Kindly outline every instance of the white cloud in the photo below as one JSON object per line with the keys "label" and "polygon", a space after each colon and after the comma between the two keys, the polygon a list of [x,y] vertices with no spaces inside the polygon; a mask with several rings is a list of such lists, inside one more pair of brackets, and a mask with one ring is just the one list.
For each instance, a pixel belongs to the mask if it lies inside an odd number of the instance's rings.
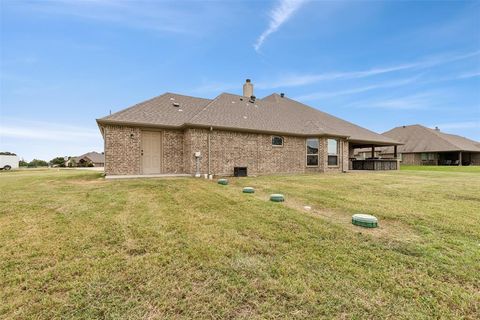
{"label": "white cloud", "polygon": [[317,74],[288,75],[277,80],[276,81],[262,82],[258,84],[258,88],[263,89],[271,89],[283,87],[292,87],[308,85],[321,81],[343,80],[350,79],[357,79],[370,77],[399,71],[425,69],[447,63],[470,58],[479,55],[480,51],[470,52],[471,53],[452,55],[445,55],[426,58],[412,63],[406,63],[384,67],[376,67],[366,70],[357,71],[337,72]]}
{"label": "white cloud", "polygon": [[462,74],[457,77],[459,79],[464,79],[476,77],[480,77],[480,73],[478,70],[477,72],[473,72],[467,73]]}
{"label": "white cloud", "polygon": [[395,87],[410,84],[416,81],[420,77],[418,76],[410,78],[402,79],[397,81],[385,82],[381,82],[377,84],[353,88],[337,91],[325,91],[312,93],[300,96],[293,98],[296,100],[305,101],[314,100],[322,98],[333,97],[361,93],[369,91],[378,89]]}
{"label": "white cloud", "polygon": [[291,18],[294,13],[307,1],[304,0],[280,0],[277,5],[277,6],[272,9],[269,14],[270,18],[269,25],[267,29],[258,37],[254,45],[254,49],[258,52],[264,42],[270,35],[278,30],[282,24],[284,24],[287,20]]}
{"label": "white cloud", "polygon": [[436,108],[442,105],[442,101],[446,99],[445,94],[433,91],[430,91],[406,96],[369,100],[360,101],[344,106],[350,108],[373,109],[400,110],[423,110]]}

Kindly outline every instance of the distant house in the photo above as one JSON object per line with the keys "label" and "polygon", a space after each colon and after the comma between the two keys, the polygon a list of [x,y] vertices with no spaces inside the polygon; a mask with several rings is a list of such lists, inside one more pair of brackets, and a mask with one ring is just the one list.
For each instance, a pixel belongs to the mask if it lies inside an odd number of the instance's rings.
{"label": "distant house", "polygon": [[99,153],[94,151],[87,153],[80,156],[67,158],[68,159],[65,164],[68,167],[86,167],[90,166],[97,167],[104,167],[105,163],[105,156],[103,153]]}
{"label": "distant house", "polygon": [[[382,135],[396,140],[404,144],[398,147],[398,151],[402,164],[415,165],[480,165],[480,143],[460,136],[441,132],[439,128],[432,129],[419,125],[410,125],[395,128],[382,134]],[[393,155],[393,147],[382,147],[374,150],[374,156],[380,158],[387,158]],[[357,158],[372,157],[372,151],[369,149],[358,149],[355,154]]]}
{"label": "distant house", "polygon": [[[105,142],[105,171],[107,175],[153,175],[157,174],[226,175],[242,175],[279,173],[332,172],[348,171],[354,148],[374,145],[378,147],[397,145],[396,141],[288,98],[283,94],[272,94],[258,100],[253,93],[253,85],[248,78],[243,87],[243,96],[223,93],[213,99],[205,99],[171,93],[167,93],[100,119],[97,122]],[[397,165],[396,159],[389,168],[396,169]]]}

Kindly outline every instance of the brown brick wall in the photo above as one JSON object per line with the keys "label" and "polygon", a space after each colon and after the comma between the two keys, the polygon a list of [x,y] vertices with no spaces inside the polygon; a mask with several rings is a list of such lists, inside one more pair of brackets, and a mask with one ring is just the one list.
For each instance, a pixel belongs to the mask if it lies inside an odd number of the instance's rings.
{"label": "brown brick wall", "polygon": [[419,153],[402,153],[402,158],[401,164],[406,165],[421,165],[422,163],[421,158],[421,154]]}
{"label": "brown brick wall", "polygon": [[[105,153],[105,173],[108,175],[137,175],[142,173],[141,152],[141,135],[142,129],[137,127],[120,126],[104,125]],[[183,153],[184,151],[183,132],[179,130],[162,130],[162,149],[163,155],[162,160],[162,171],[165,173],[184,173]]]}
{"label": "brown brick wall", "polygon": [[[340,155],[340,165],[335,167],[327,167],[326,146],[326,138],[320,138],[319,167],[306,167],[306,139],[302,137],[284,136],[284,145],[280,147],[271,145],[272,135],[266,134],[248,133],[214,130],[210,134],[211,173],[218,175],[232,175],[235,167],[247,167],[249,175],[276,173],[297,173],[333,171],[337,172],[342,170],[342,158],[343,160],[343,169],[348,171],[348,142],[339,143],[344,156]],[[200,174],[208,173],[208,137],[209,131],[205,129],[187,129],[184,136],[185,164],[185,172],[195,174],[195,161],[194,152],[201,151]]]}
{"label": "brown brick wall", "polygon": [[[215,130],[210,133],[211,174],[220,175],[232,175],[235,167],[247,167],[249,175],[277,173],[334,172],[348,170],[348,155],[349,149],[348,142],[343,140],[339,141],[340,154],[339,165],[334,167],[327,167],[327,138],[319,137],[319,167],[306,167],[306,139],[302,137],[284,136],[284,145],[280,147],[271,145],[272,135],[267,134],[247,133]],[[200,174],[208,173],[208,143],[209,129],[186,129],[185,131],[175,130],[162,130],[162,173],[195,173],[195,161],[194,152],[201,151]],[[105,171],[107,175],[136,175],[142,173],[141,160],[141,128],[108,125],[104,127],[106,164]]]}
{"label": "brown brick wall", "polygon": [[108,175],[135,175],[141,173],[141,130],[138,128],[122,126],[117,126],[110,125],[104,126],[105,156],[105,173]]}
{"label": "brown brick wall", "polygon": [[164,130],[162,135],[163,143],[163,156],[162,171],[165,173],[184,173],[184,135],[183,131],[177,130]]}

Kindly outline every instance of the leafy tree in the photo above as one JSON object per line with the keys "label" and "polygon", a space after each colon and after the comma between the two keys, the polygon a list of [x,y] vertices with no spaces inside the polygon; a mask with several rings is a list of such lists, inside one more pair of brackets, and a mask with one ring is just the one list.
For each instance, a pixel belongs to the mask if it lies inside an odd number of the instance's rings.
{"label": "leafy tree", "polygon": [[70,159],[69,164],[68,162],[68,167],[76,167],[77,165],[75,159]]}
{"label": "leafy tree", "polygon": [[22,167],[27,167],[28,165],[28,163],[22,158],[19,162],[19,166]]}
{"label": "leafy tree", "polygon": [[33,159],[32,161],[28,163],[28,167],[47,167],[48,165],[48,163],[46,161],[37,159]]}
{"label": "leafy tree", "polygon": [[64,157],[57,157],[53,159],[49,162],[51,166],[54,166],[65,167],[65,161]]}
{"label": "leafy tree", "polygon": [[11,152],[0,152],[0,155],[9,155],[16,156],[16,154]]}

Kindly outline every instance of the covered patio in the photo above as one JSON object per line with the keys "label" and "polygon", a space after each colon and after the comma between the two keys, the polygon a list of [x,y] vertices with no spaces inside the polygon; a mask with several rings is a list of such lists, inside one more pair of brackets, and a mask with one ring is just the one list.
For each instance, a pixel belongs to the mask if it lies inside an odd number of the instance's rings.
{"label": "covered patio", "polygon": [[437,165],[444,165],[449,166],[447,165],[458,166],[468,166],[474,164],[475,162],[473,158],[479,154],[477,153],[461,151],[457,152],[441,152],[437,153]]}
{"label": "covered patio", "polygon": [[[350,161],[349,170],[370,170],[374,171],[393,170],[399,170],[400,168],[399,160],[397,150],[397,146],[400,144],[377,144],[361,142],[356,142],[350,141]],[[381,157],[376,156],[376,148],[385,147],[393,147],[393,154],[389,157]],[[369,157],[366,156],[362,159],[357,159],[355,156],[355,149],[361,149],[364,155],[370,153]]]}

